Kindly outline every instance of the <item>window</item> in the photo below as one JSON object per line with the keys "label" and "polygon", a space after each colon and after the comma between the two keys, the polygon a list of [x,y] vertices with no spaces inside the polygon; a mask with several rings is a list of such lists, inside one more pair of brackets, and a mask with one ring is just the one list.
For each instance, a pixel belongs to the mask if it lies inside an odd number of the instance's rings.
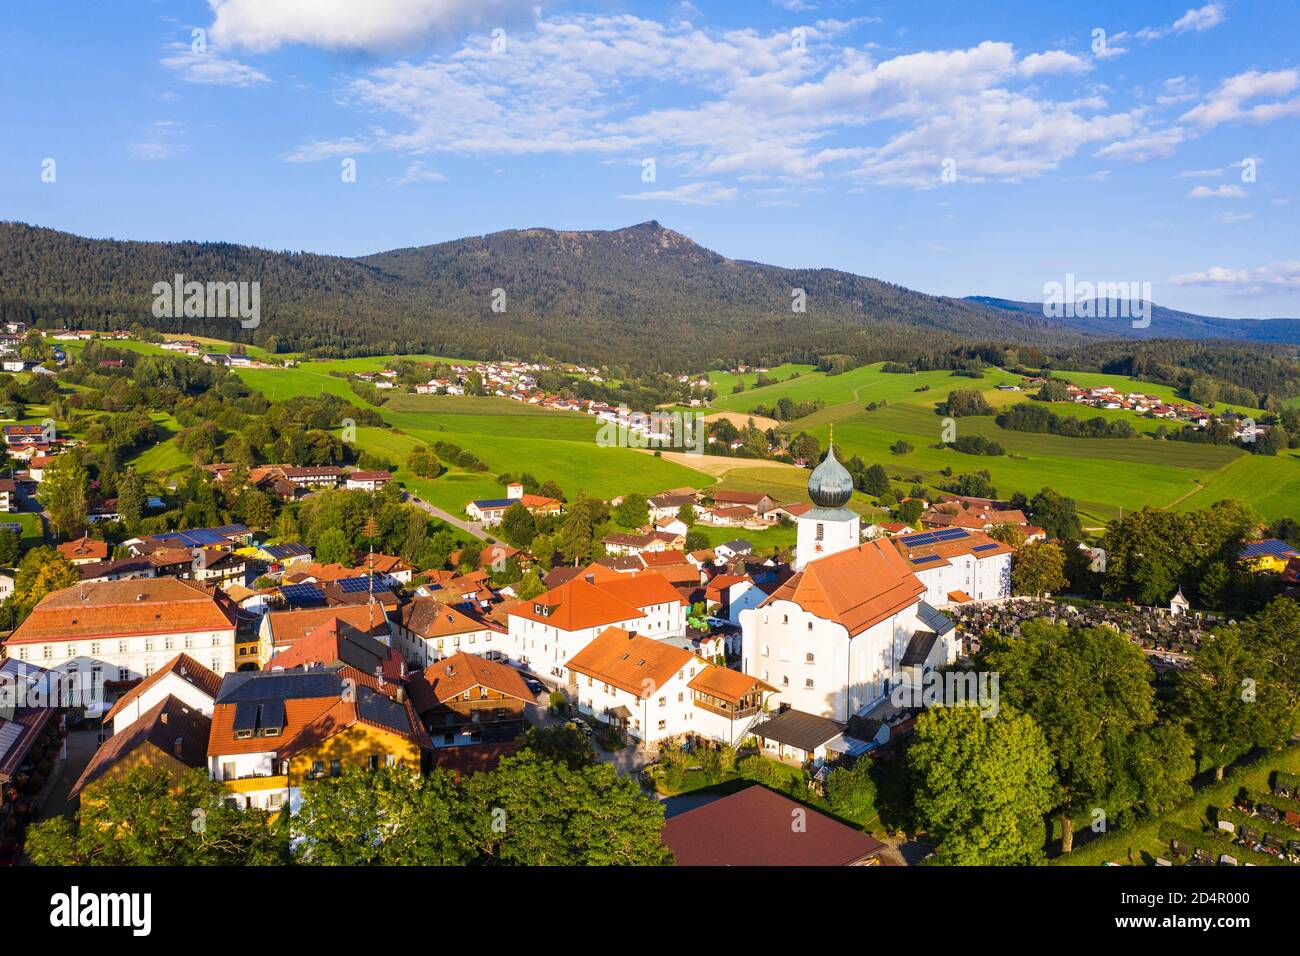
{"label": "window", "polygon": [[319,760],[314,760],[312,764],[309,776],[314,777],[319,777],[324,775],[324,762]]}
{"label": "window", "polygon": [[164,650],[172,650],[174,647],[174,637],[168,634],[164,639]]}
{"label": "window", "polygon": [[368,769],[372,770],[376,770],[380,768],[380,755],[371,755],[368,759]]}
{"label": "window", "polygon": [[119,675],[118,680],[123,681],[129,680],[131,673],[129,667],[118,667],[118,673]]}
{"label": "window", "polygon": [[154,645],[155,643],[153,638],[146,638],[144,641],[144,650],[147,652],[152,651],[155,649]]}
{"label": "window", "polygon": [[807,628],[810,631],[814,630],[813,629],[813,622],[811,619],[808,621]]}
{"label": "window", "polygon": [[342,772],[341,759],[336,758],[330,760],[330,777],[340,777]]}
{"label": "window", "polygon": [[222,780],[232,780],[236,779],[236,764],[233,762],[225,762],[221,763]]}
{"label": "window", "polygon": [[388,767],[392,767],[396,766],[398,761],[396,755],[391,753],[385,755],[385,765]]}
{"label": "window", "polygon": [[806,678],[805,681],[805,689],[814,689],[814,680],[811,678]]}
{"label": "window", "polygon": [[782,680],[782,685],[788,687],[789,685],[789,680],[788,676],[783,675]]}
{"label": "window", "polygon": [[812,652],[808,652],[805,656],[806,663],[811,664],[815,663],[815,656]]}
{"label": "window", "polygon": [[184,640],[184,647],[187,649],[193,649],[193,638],[187,635]]}
{"label": "window", "polygon": [[658,730],[666,730],[666,720],[658,720]]}
{"label": "window", "polygon": [[267,804],[269,809],[276,809],[283,806],[284,798],[284,794],[277,792],[275,792],[268,795]]}
{"label": "window", "polygon": [[53,647],[50,645],[45,645],[43,648],[43,654],[44,658],[49,659],[53,657]]}
{"label": "window", "polygon": [[93,655],[99,655],[101,652],[100,648],[102,643],[95,641],[91,642],[90,649],[90,653]]}
{"label": "window", "polygon": [[118,642],[118,653],[124,654],[128,652],[128,642],[123,640]]}

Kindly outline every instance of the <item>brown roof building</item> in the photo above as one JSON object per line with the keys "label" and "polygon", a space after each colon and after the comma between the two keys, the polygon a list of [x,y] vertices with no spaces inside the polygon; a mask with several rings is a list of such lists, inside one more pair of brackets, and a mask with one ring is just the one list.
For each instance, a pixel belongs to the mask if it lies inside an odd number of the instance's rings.
{"label": "brown roof building", "polygon": [[[884,844],[874,838],[757,784],[666,820],[662,833],[663,842],[672,850],[678,866],[831,866],[880,865]],[[791,826],[796,814],[802,814],[803,828]]]}

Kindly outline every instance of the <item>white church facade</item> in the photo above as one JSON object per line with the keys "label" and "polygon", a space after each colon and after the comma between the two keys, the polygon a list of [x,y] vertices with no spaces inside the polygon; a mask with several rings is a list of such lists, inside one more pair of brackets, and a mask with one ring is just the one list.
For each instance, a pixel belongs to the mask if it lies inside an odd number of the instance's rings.
{"label": "white church facade", "polygon": [[[841,722],[877,707],[900,684],[920,685],[926,670],[955,663],[957,651],[955,626],[935,605],[961,599],[947,596],[969,581],[985,600],[1009,596],[1009,548],[978,533],[938,549],[946,553],[931,558],[935,543],[927,539],[910,549],[895,539],[877,539],[860,544],[860,518],[845,507],[853,492],[853,478],[835,457],[833,445],[809,478],[809,495],[815,507],[798,518],[796,573],[761,605],[741,612],[742,642],[741,669],[776,687],[775,703]],[[992,543],[983,553],[973,549]]]}

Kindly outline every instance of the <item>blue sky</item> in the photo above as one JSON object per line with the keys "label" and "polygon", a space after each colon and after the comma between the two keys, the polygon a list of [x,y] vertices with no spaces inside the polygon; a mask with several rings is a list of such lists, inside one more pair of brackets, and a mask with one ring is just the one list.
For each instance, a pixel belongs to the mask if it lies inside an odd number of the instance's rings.
{"label": "blue sky", "polygon": [[[93,236],[213,240],[353,255],[518,227],[609,228],[655,219],[728,256],[787,265],[843,268],[932,293],[1038,299],[1049,281],[1150,281],[1156,302],[1190,311],[1231,316],[1300,316],[1300,62],[1300,4],[1286,2],[867,2],[802,0],[672,3],[577,2],[541,8],[515,0],[68,0],[11,9],[0,24],[0,216]],[[54,160],[54,182],[41,178],[47,159]],[[355,182],[343,181],[347,160],[355,162]]]}

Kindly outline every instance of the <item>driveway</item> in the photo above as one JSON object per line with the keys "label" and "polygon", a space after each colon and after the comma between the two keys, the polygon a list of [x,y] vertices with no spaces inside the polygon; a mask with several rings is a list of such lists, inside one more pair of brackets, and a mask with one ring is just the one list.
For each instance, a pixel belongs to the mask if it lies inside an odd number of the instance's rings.
{"label": "driveway", "polygon": [[423,500],[408,494],[405,501],[425,511],[432,516],[481,540],[486,540],[483,522],[472,522],[453,515],[438,508]]}
{"label": "driveway", "polygon": [[[655,762],[656,756],[631,744],[618,751],[606,751],[592,739],[592,745],[599,762],[611,764],[620,775],[637,775],[643,767]],[[563,725],[567,719],[554,716],[549,711],[549,692],[553,685],[538,675],[533,675],[547,687],[539,695],[539,702],[526,704],[526,714],[529,722],[536,726],[547,727]]]}

